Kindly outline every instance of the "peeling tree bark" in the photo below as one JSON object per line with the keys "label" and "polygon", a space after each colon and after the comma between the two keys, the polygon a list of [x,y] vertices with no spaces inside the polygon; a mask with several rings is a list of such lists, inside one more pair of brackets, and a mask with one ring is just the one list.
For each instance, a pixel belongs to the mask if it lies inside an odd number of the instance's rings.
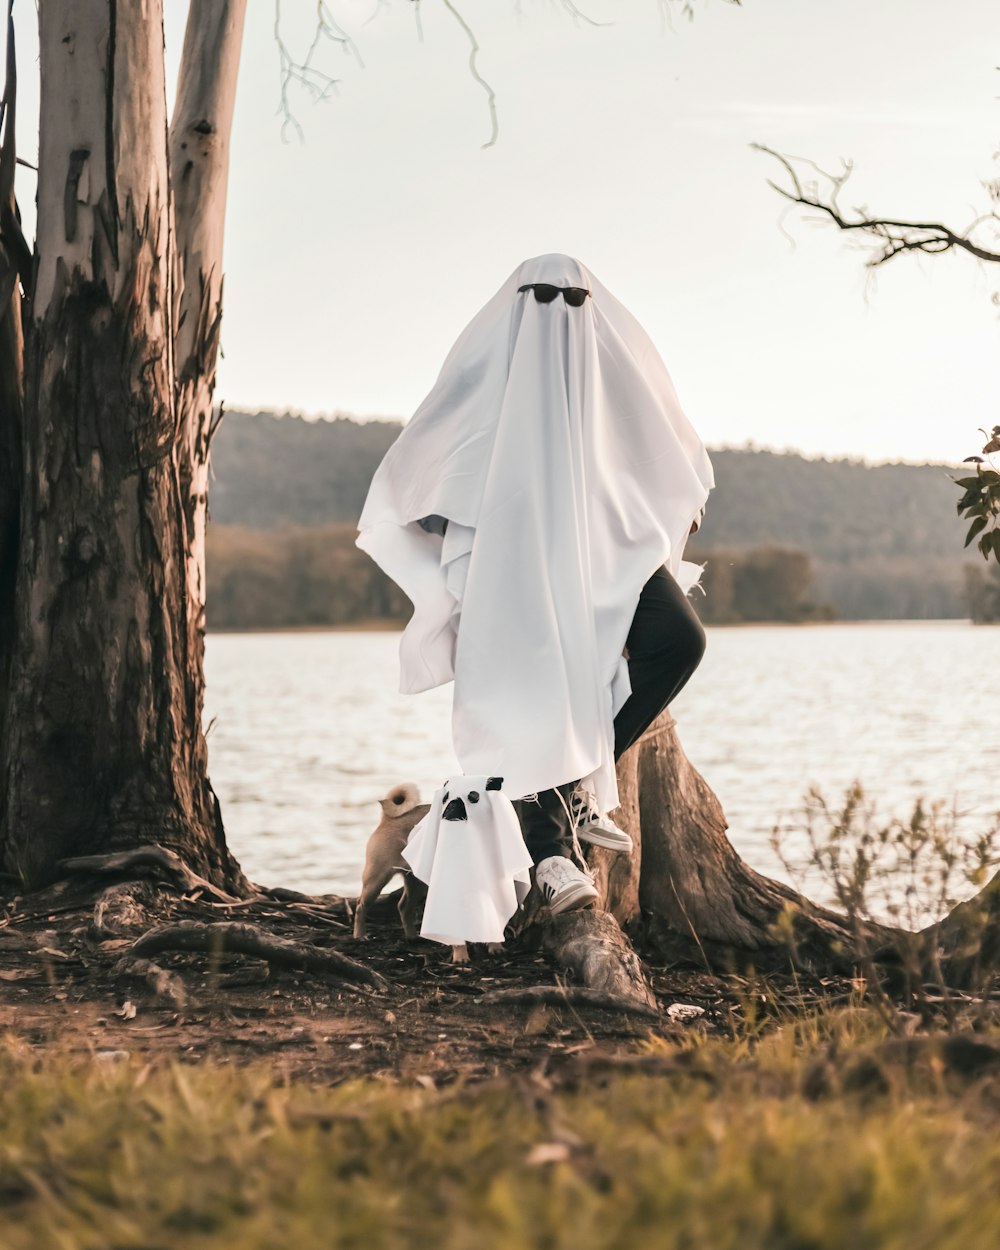
{"label": "peeling tree bark", "polygon": [[[213,400],[222,313],[222,263],[230,142],[246,4],[246,0],[203,0],[189,10],[176,100],[170,132],[169,155],[176,233],[176,245],[181,277],[175,324],[175,364],[177,447],[180,487],[185,516],[187,549],[185,566],[188,645],[201,673],[204,644],[206,579],[205,550],[210,445],[213,432]],[[203,706],[203,682],[198,681],[191,715],[200,722]]]}
{"label": "peeling tree bark", "polygon": [[3,866],[30,887],[47,883],[67,856],[158,842],[173,849],[200,874],[235,892],[247,886],[225,845],[218,804],[208,780],[200,716],[201,654],[192,647],[186,602],[188,537],[178,450],[174,349],[174,273],[168,176],[161,5],[159,0],[48,0],[39,8],[42,103],[36,268],[25,367],[23,500],[15,630],[3,770],[6,806],[0,844]]}
{"label": "peeling tree bark", "polygon": [[14,189],[16,162],[16,63],[13,22],[8,11],[6,72],[3,99],[3,126],[0,135],[0,742],[5,717],[14,634],[14,606],[19,544],[19,529],[23,387],[23,346],[21,281],[29,281],[30,255],[21,232]]}
{"label": "peeling tree bark", "polygon": [[[15,287],[0,310],[0,727],[5,722],[11,657],[13,649],[15,592],[19,545],[20,476],[21,463],[20,446],[23,391],[23,344],[20,295]],[[9,260],[0,234],[0,276]]]}

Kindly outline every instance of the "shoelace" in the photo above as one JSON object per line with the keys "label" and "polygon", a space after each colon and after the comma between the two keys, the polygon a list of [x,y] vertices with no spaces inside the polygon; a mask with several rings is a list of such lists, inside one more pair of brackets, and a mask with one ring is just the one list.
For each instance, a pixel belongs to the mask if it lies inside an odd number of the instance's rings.
{"label": "shoelace", "polygon": [[590,872],[578,836],[578,823],[562,795],[560,791],[556,792],[565,811],[568,819],[572,838],[572,850],[578,866],[592,882],[594,877]]}
{"label": "shoelace", "polygon": [[[570,809],[560,790],[556,789],[556,794],[566,813],[572,838],[572,849],[577,866],[592,882],[594,878],[588,867],[577,833],[580,822],[575,814]],[[522,801],[533,802],[538,802],[538,792],[531,792],[520,797]],[[571,796],[571,801],[575,799],[578,792],[575,789]],[[593,806],[596,810],[596,800],[593,800]]]}

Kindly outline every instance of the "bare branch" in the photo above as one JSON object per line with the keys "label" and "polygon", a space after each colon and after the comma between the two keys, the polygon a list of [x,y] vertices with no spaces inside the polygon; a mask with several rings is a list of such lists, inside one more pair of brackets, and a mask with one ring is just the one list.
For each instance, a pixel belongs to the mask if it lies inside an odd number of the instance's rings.
{"label": "bare branch", "polygon": [[[853,162],[845,160],[839,173],[828,172],[809,159],[784,155],[762,144],[753,143],[751,147],[772,157],[783,167],[789,186],[768,179],[768,185],[791,204],[816,211],[843,231],[863,235],[877,242],[877,248],[867,263],[868,268],[875,268],[906,252],[940,253],[952,250],[963,251],[983,261],[1000,263],[1000,252],[984,246],[971,237],[976,228],[989,221],[999,221],[996,212],[980,215],[963,231],[955,231],[941,223],[912,221],[870,215],[865,208],[842,209],[839,197],[853,170]],[[804,181],[795,164],[813,169],[818,179]]]}
{"label": "bare branch", "polygon": [[491,121],[491,136],[481,147],[486,148],[494,145],[498,137],[498,124],[495,93],[492,87],[479,73],[476,62],[479,50],[479,46],[473,31],[452,2],[452,0],[442,0],[443,4],[452,14],[465,33],[470,43],[469,70],[473,77],[482,87],[487,94],[489,114]]}
{"label": "bare branch", "polygon": [[361,69],[366,67],[357,44],[337,23],[324,0],[317,0],[316,8],[317,16],[317,29],[310,50],[310,55],[315,47],[319,44],[321,38],[325,38],[341,46],[344,53],[354,57]]}
{"label": "bare branch", "polygon": [[576,20],[581,21],[586,24],[595,27],[603,27],[613,25],[613,22],[604,22],[594,19],[582,12],[572,0],[560,0],[560,5],[567,14]]}
{"label": "bare branch", "polygon": [[323,102],[338,90],[339,80],[318,69],[311,63],[324,36],[342,45],[347,52],[353,50],[359,62],[363,65],[356,47],[332,20],[324,3],[317,2],[317,25],[305,59],[300,62],[295,60],[281,34],[281,0],[275,0],[275,10],[273,32],[279,56],[280,95],[278,111],[282,117],[281,134],[283,140],[287,141],[289,128],[294,130],[300,141],[304,140],[304,131],[291,110],[290,91],[294,83],[303,88],[315,103]]}

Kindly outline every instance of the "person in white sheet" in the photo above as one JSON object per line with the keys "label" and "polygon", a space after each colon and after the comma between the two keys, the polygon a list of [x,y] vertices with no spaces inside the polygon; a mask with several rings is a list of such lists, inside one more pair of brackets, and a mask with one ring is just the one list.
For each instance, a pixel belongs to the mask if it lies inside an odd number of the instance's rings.
{"label": "person in white sheet", "polygon": [[408,595],[415,609],[400,642],[400,691],[414,693],[454,680],[452,727],[456,756],[466,773],[501,775],[517,810],[540,887],[554,912],[586,904],[597,895],[584,865],[573,853],[574,837],[627,852],[632,842],[606,815],[618,805],[615,761],[674,697],[697,666],[704,651],[704,632],[686,597],[702,570],[682,558],[687,537],[699,525],[714,477],[706,449],[681,409],[665,366],[639,322],[578,260],[557,253],[523,261],[459,336],[430,392],[382,460],[372,480],[355,540]]}

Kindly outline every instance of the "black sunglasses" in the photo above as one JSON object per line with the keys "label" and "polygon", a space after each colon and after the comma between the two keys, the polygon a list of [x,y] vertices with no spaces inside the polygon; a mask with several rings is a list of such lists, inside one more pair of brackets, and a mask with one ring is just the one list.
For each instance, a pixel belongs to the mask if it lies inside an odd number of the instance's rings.
{"label": "black sunglasses", "polygon": [[537,301],[541,303],[551,303],[561,292],[566,304],[576,307],[582,306],[586,298],[591,294],[589,290],[583,288],[569,287],[560,287],[545,283],[532,283],[518,288],[518,294],[532,289]]}

